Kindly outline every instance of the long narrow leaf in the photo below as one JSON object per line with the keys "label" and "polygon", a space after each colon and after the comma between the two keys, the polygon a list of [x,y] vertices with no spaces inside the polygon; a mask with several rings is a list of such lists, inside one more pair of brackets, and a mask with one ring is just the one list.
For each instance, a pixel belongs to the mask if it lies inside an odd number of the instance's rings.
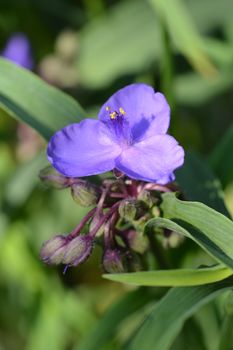
{"label": "long narrow leaf", "polygon": [[185,320],[195,313],[202,306],[213,299],[222,292],[233,287],[233,277],[229,277],[223,281],[203,286],[191,287],[179,287],[171,289],[155,306],[142,325],[138,330],[126,350],[149,350],[153,349],[168,350],[175,338],[179,333]]}
{"label": "long narrow leaf", "polygon": [[186,57],[194,67],[198,71],[204,76],[208,75],[210,76],[215,75],[216,71],[215,67],[213,65],[204,51],[204,44],[200,35],[190,15],[188,10],[185,6],[184,1],[180,0],[149,0],[156,13],[159,13],[164,20],[170,32],[170,34],[173,38],[176,46]]}
{"label": "long narrow leaf", "polygon": [[91,350],[102,349],[103,347],[109,340],[114,334],[116,329],[120,323],[127,317],[139,309],[152,299],[162,295],[162,290],[155,291],[155,293],[150,293],[149,289],[141,288],[125,295],[119,300],[110,307],[106,312],[98,323],[83,340],[80,344],[78,344],[77,350]]}
{"label": "long narrow leaf", "polygon": [[54,132],[68,124],[77,122],[86,116],[78,103],[74,99],[62,92],[46,83],[32,73],[4,59],[0,58],[0,107],[11,116],[27,124],[33,128],[46,139],[49,139]]}
{"label": "long narrow leaf", "polygon": [[[170,225],[169,220],[163,224],[165,227],[179,231],[181,226],[184,234],[188,235],[194,239],[199,244],[212,254],[217,259],[226,265],[232,268],[233,266],[233,222],[225,216],[220,213],[201,203],[197,202],[188,202],[177,199],[174,193],[168,193],[163,195],[163,202],[161,206],[165,217],[170,219],[177,224],[176,228],[173,224],[171,228],[166,225]],[[156,218],[154,222],[150,222],[151,225],[156,224]],[[161,219],[161,225],[163,223],[163,219]]]}
{"label": "long narrow leaf", "polygon": [[114,281],[130,284],[141,286],[191,286],[207,284],[212,282],[216,282],[224,279],[229,276],[233,274],[233,270],[225,267],[221,267],[217,267],[196,269],[188,269],[166,270],[146,271],[142,272],[138,272],[115,274],[108,274],[102,275],[107,279]]}

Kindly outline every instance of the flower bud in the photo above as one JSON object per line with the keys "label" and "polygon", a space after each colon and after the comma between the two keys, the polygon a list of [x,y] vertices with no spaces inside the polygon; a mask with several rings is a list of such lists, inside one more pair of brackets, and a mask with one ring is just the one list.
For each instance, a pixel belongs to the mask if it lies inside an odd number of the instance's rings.
{"label": "flower bud", "polygon": [[129,247],[136,252],[142,254],[145,252],[148,247],[148,241],[146,236],[145,236],[141,233],[134,231],[136,230],[131,230],[126,233],[126,237]]}
{"label": "flower bud", "polygon": [[131,251],[129,251],[126,253],[126,257],[127,271],[131,272],[135,272],[143,270],[142,269],[142,265],[138,255],[135,253]]}
{"label": "flower bud", "polygon": [[82,235],[78,236],[72,240],[67,244],[65,249],[65,253],[62,260],[62,263],[71,266],[76,266],[81,263],[85,261],[90,255],[92,251],[93,247],[93,239],[94,238],[89,235]]}
{"label": "flower bud", "polygon": [[138,199],[143,202],[146,206],[150,208],[152,207],[154,203],[154,199],[151,193],[147,190],[144,190],[139,194]]}
{"label": "flower bud", "polygon": [[138,213],[138,203],[136,200],[132,199],[126,199],[122,201],[119,207],[119,213],[121,217],[129,221],[136,219],[136,217]]}
{"label": "flower bud", "polygon": [[119,251],[120,250],[107,248],[105,252],[104,253],[102,262],[104,270],[109,273],[119,273],[124,272],[124,268],[121,254],[120,253]]}
{"label": "flower bud", "polygon": [[174,231],[166,230],[164,231],[164,235],[163,244],[164,248],[175,248],[179,246],[184,240],[184,236],[183,236],[176,232]]}
{"label": "flower bud", "polygon": [[99,194],[96,187],[93,185],[86,182],[84,183],[79,183],[71,185],[71,193],[74,200],[77,203],[81,206],[86,207],[96,204],[99,196]]}
{"label": "flower bud", "polygon": [[40,256],[42,261],[47,264],[53,264],[57,265],[61,263],[65,252],[65,248],[67,243],[67,237],[62,235],[58,235],[43,243],[42,248],[41,247]]}
{"label": "flower bud", "polygon": [[40,179],[46,186],[58,189],[62,189],[68,186],[68,182],[66,177],[56,171],[53,167],[49,166],[46,167],[40,171],[39,175]]}

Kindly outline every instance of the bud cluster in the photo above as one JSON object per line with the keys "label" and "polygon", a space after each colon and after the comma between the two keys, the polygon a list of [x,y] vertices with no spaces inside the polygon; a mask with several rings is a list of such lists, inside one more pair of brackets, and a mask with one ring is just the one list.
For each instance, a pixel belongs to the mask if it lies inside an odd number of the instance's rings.
{"label": "bud cluster", "polygon": [[85,261],[90,255],[92,251],[93,247],[93,238],[88,235],[80,235],[70,241],[69,236],[57,235],[44,243],[41,249],[40,255],[43,262],[50,264],[56,265],[63,264],[70,266],[75,266]]}
{"label": "bud cluster", "polygon": [[[103,248],[102,265],[105,272],[110,273],[120,273],[126,271],[137,271],[143,269],[145,264],[145,255],[151,250],[150,241],[143,233],[144,227],[146,222],[153,217],[160,215],[159,205],[160,197],[160,193],[163,189],[163,186],[128,179],[118,172],[113,173],[116,178],[104,179],[99,187],[87,181],[81,179],[65,177],[57,172],[51,167],[47,167],[40,172],[40,178],[46,185],[57,189],[70,188],[72,197],[78,204],[85,207],[89,206],[93,207],[78,224],[76,228],[68,235],[57,235],[44,243],[41,250],[41,258],[44,263],[54,265],[63,264],[67,266],[76,266],[88,259],[92,252],[96,240]],[[179,239],[173,239],[174,234],[169,234],[165,231],[164,240],[169,241],[169,246],[175,246],[179,243]],[[164,191],[170,189],[164,186]],[[88,231],[88,234],[81,233]]]}

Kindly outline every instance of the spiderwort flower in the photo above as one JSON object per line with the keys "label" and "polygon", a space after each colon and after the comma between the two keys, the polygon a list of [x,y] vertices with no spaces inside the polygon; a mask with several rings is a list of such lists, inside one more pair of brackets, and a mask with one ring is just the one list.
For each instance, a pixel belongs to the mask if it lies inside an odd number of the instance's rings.
{"label": "spiderwort flower", "polygon": [[33,68],[33,61],[31,53],[31,49],[29,41],[26,36],[22,33],[14,33],[9,39],[6,45],[1,54],[3,57],[13,62],[18,65],[30,70]]}
{"label": "spiderwort flower", "polygon": [[163,94],[154,92],[153,88],[145,84],[133,84],[123,88],[110,97],[100,110],[98,120],[90,119],[83,120],[79,123],[69,125],[56,133],[50,140],[47,151],[48,159],[57,170],[65,176],[74,177],[82,177],[101,173],[112,170],[117,169],[133,179],[164,184],[174,180],[174,170],[183,164],[184,156],[184,150],[172,136],[167,135],[170,119],[170,108]]}

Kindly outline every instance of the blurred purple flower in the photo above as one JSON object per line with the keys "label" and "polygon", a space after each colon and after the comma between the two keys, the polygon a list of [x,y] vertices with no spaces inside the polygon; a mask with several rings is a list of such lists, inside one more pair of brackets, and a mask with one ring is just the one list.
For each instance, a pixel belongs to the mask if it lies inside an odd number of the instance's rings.
{"label": "blurred purple flower", "polygon": [[79,123],[69,125],[56,133],[50,140],[47,151],[48,159],[59,172],[70,177],[82,177],[106,172],[115,168],[134,179],[165,184],[174,180],[173,171],[182,165],[184,160],[184,150],[173,137],[166,134],[169,126],[170,118],[170,108],[163,94],[154,92],[153,88],[145,84],[132,84],[120,90],[110,97],[100,110],[99,115],[99,120],[89,119],[84,120]]}
{"label": "blurred purple flower", "polygon": [[9,39],[5,47],[1,53],[1,57],[2,56],[18,65],[30,70],[33,68],[33,60],[31,52],[31,49],[29,41],[26,36],[22,33],[14,33]]}

